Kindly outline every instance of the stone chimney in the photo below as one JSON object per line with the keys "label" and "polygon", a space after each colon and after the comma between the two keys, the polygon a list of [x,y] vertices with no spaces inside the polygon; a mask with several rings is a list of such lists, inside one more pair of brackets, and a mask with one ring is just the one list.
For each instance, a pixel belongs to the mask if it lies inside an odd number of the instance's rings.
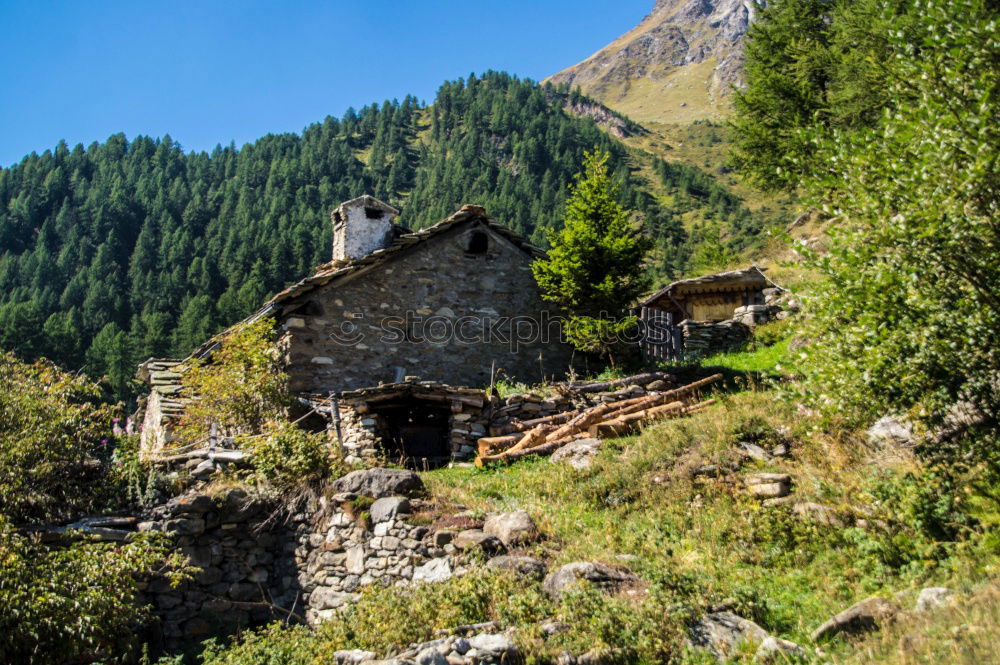
{"label": "stone chimney", "polygon": [[378,249],[386,248],[392,241],[394,220],[399,215],[399,211],[369,195],[365,195],[342,203],[331,215],[333,226],[333,260],[356,259],[367,255]]}

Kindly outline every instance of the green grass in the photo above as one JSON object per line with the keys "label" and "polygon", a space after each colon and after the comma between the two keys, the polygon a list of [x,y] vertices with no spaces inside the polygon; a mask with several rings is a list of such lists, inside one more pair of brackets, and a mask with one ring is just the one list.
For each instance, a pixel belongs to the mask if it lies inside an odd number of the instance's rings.
{"label": "green grass", "polygon": [[700,362],[702,366],[708,368],[723,368],[735,372],[766,376],[778,376],[789,368],[789,351],[790,339],[784,339],[772,345],[751,350],[741,350],[717,354],[706,358]]}
{"label": "green grass", "polygon": [[[651,426],[639,436],[607,442],[593,469],[578,471],[541,459],[486,470],[454,469],[425,475],[431,493],[445,503],[461,504],[483,512],[523,509],[534,515],[547,539],[525,551],[548,560],[553,566],[577,560],[596,560],[611,564],[621,563],[620,554],[635,557],[628,565],[676,603],[695,611],[722,602],[776,634],[808,646],[810,632],[831,615],[868,595],[891,595],[929,585],[983,577],[983,562],[996,558],[989,550],[953,549],[906,525],[903,515],[913,488],[899,480],[916,468],[906,463],[881,470],[868,465],[864,449],[842,432],[825,432],[796,413],[795,407],[772,392],[746,392],[721,398],[719,404],[694,417]],[[750,465],[745,471],[783,471],[794,475],[796,500],[824,503],[845,521],[837,529],[794,516],[786,509],[763,509],[736,484],[722,480],[694,481],[688,471],[701,464],[733,462],[735,441],[750,427],[793,441],[797,458],[786,462]],[[889,512],[898,510],[900,521],[889,540],[853,526],[858,507],[876,502],[876,494]],[[837,644],[825,648],[841,657],[849,652],[847,645]]]}

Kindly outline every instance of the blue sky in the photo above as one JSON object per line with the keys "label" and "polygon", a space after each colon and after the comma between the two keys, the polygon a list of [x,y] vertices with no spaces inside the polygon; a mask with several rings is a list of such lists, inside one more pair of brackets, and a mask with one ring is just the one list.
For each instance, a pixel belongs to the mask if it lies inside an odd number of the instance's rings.
{"label": "blue sky", "polygon": [[159,136],[168,133],[188,150],[209,150],[218,143],[240,145],[269,132],[299,131],[307,124],[371,102],[411,94],[430,102],[441,82],[492,68],[539,80],[586,57],[638,23],[653,5],[653,0],[427,0],[419,3],[400,0],[256,1],[190,1],[0,0],[0,42],[4,46],[0,71],[0,167],[17,162],[28,152],[49,150],[60,140],[86,144],[122,130],[130,138],[140,134]]}

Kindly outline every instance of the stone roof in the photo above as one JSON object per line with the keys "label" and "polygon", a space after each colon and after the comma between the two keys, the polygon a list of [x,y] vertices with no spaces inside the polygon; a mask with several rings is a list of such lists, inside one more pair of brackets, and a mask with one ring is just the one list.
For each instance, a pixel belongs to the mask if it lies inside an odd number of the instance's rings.
{"label": "stone roof", "polygon": [[488,216],[484,208],[467,204],[454,214],[432,226],[415,232],[405,233],[395,238],[388,247],[377,250],[363,257],[329,262],[318,267],[317,272],[280,292],[265,303],[264,308],[272,307],[288,300],[293,299],[315,289],[374,265],[386,262],[411,248],[445,232],[460,224],[478,220],[487,225],[490,229],[508,240],[533,257],[544,257],[544,251],[531,245],[523,238]]}
{"label": "stone roof", "polygon": [[337,260],[318,266],[315,273],[276,294],[251,316],[219,333],[195,350],[189,357],[200,357],[212,350],[233,328],[254,322],[277,311],[282,304],[322,287],[398,257],[407,251],[462,224],[480,221],[492,231],[510,242],[533,258],[545,257],[545,252],[529,243],[524,238],[488,216],[483,206],[466,205],[447,218],[429,227],[413,232],[397,233],[406,230],[399,226],[389,246],[358,258]]}
{"label": "stone roof", "polygon": [[[451,385],[434,381],[425,381],[408,377],[405,381],[390,383],[384,383],[374,386],[335,393],[338,398],[348,403],[366,401],[379,401],[400,396],[413,395],[423,397],[437,395],[444,399],[450,398],[455,399],[470,398],[482,401],[485,395],[485,389]],[[328,404],[329,394],[314,393],[304,397],[313,404]]]}
{"label": "stone roof", "polygon": [[773,284],[763,273],[764,268],[754,265],[745,269],[724,272],[676,281],[640,302],[640,306],[645,307],[654,304],[665,296],[676,295],[679,290],[683,290],[687,287],[759,284],[762,285]]}

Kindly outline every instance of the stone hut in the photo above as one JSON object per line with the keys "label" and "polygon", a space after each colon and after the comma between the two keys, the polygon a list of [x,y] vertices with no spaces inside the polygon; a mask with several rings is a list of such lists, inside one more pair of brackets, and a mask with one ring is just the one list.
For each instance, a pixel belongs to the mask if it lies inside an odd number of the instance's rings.
{"label": "stone hut", "polygon": [[[531,383],[564,375],[573,357],[570,347],[561,340],[558,312],[543,302],[529,265],[544,253],[489,217],[481,206],[466,206],[434,226],[414,232],[394,224],[398,211],[369,195],[342,203],[331,215],[334,233],[332,261],[319,267],[317,272],[277,294],[243,323],[273,316],[280,331],[278,343],[294,392],[304,395],[331,395],[420,380],[451,386],[486,387],[497,374]],[[161,360],[144,365],[140,373],[155,388],[146,404],[142,449],[149,450],[171,440],[160,428],[176,418],[184,397],[157,383],[178,382],[175,365]],[[193,357],[205,357],[225,341],[226,330],[194,352]],[[170,414],[151,407],[167,402]]]}
{"label": "stone hut", "polygon": [[676,281],[642,301],[639,306],[668,314],[678,323],[686,319],[715,322],[732,319],[737,308],[753,305],[764,305],[764,289],[772,285],[759,266],[752,266],[745,269],[720,273]]}
{"label": "stone hut", "polygon": [[686,352],[704,353],[739,344],[747,338],[751,327],[767,322],[782,308],[775,303],[784,290],[765,277],[763,268],[755,265],[748,268],[676,281],[648,297],[639,304],[640,319],[644,322],[647,332],[643,347],[645,356],[665,360],[676,360]]}

